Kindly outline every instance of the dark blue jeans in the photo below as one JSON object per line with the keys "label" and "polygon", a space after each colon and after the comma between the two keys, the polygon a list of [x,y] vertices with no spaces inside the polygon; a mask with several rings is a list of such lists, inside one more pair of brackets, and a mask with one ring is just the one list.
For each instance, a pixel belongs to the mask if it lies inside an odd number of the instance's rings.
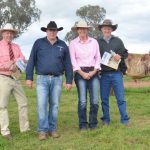
{"label": "dark blue jeans", "polygon": [[[88,125],[89,125],[89,128],[94,128],[97,126],[98,120],[97,122],[98,105],[98,98],[99,82],[98,77],[97,75],[93,76],[90,80],[86,80],[81,77],[77,72],[75,75],[75,81],[78,93],[78,109],[79,127],[81,129],[88,128]],[[87,92],[89,92],[90,100],[90,105],[89,120],[89,124],[88,124],[87,119]]]}
{"label": "dark blue jeans", "polygon": [[102,75],[100,79],[100,89],[101,101],[102,107],[103,117],[101,118],[103,122],[109,124],[110,120],[109,107],[109,99],[110,91],[111,87],[112,87],[117,100],[117,102],[121,118],[120,116],[120,119],[121,123],[126,124],[127,124],[129,119],[128,115],[126,111],[126,102],[124,98],[124,89],[123,80],[123,76],[122,72],[109,72],[105,73],[102,73]]}

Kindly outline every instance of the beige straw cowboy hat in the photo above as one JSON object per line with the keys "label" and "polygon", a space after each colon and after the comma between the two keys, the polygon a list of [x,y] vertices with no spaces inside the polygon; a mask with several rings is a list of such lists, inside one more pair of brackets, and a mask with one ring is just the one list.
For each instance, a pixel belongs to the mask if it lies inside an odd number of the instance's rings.
{"label": "beige straw cowboy hat", "polygon": [[84,28],[91,29],[91,26],[88,25],[87,22],[83,21],[85,20],[81,20],[78,22],[77,23],[74,27],[71,28],[72,31],[76,31],[78,27],[79,28]]}
{"label": "beige straw cowboy hat", "polygon": [[2,34],[2,32],[7,31],[11,31],[15,34],[17,34],[18,31],[17,30],[13,28],[12,24],[8,23],[1,29],[0,30],[0,34]]}

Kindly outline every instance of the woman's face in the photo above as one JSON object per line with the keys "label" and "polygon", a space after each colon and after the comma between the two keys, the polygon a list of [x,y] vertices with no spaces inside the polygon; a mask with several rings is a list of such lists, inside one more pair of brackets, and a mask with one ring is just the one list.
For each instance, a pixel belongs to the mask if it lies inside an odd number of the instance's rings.
{"label": "woman's face", "polygon": [[78,29],[77,27],[77,32],[80,38],[81,37],[87,37],[88,33],[88,28],[84,28],[80,27]]}

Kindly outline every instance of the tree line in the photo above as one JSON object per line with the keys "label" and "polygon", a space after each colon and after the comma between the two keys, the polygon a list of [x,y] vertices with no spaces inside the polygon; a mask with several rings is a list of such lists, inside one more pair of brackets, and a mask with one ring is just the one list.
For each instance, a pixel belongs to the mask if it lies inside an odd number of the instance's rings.
{"label": "tree line", "polygon": [[[19,31],[17,37],[19,36],[26,31],[29,26],[34,22],[35,22],[40,19],[41,11],[40,9],[36,7],[36,3],[35,0],[0,0],[0,28],[1,28],[7,23],[11,23],[15,29],[16,29]],[[76,10],[76,15],[87,22],[92,28],[89,33],[89,35],[95,38],[96,38],[101,35],[100,34],[98,30],[97,25],[104,19],[106,14],[106,10],[98,5],[92,6],[93,5],[89,5],[81,7],[80,8]],[[71,40],[77,36],[73,31],[70,31],[66,33],[65,38],[64,40],[69,42]],[[74,24],[75,25],[77,22],[74,23]]]}

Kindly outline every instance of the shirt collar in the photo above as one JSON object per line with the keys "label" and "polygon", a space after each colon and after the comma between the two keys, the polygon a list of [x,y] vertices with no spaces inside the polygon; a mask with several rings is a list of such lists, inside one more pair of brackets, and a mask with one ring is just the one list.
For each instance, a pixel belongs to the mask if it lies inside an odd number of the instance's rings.
{"label": "shirt collar", "polygon": [[77,38],[77,42],[84,44],[91,42],[91,39],[92,38],[88,37],[87,41],[83,42],[80,40],[79,35]]}
{"label": "shirt collar", "polygon": [[112,38],[112,35],[107,39],[103,37],[104,40],[108,43],[109,43],[111,38]]}
{"label": "shirt collar", "polygon": [[[8,45],[8,42],[3,39],[3,40],[0,41],[5,45]],[[11,44],[13,43],[11,42],[10,42]]]}
{"label": "shirt collar", "polygon": [[[53,44],[56,44],[60,42],[60,40],[57,36],[56,38],[57,39],[56,42]],[[49,43],[48,38],[47,40],[47,35],[44,39]]]}

